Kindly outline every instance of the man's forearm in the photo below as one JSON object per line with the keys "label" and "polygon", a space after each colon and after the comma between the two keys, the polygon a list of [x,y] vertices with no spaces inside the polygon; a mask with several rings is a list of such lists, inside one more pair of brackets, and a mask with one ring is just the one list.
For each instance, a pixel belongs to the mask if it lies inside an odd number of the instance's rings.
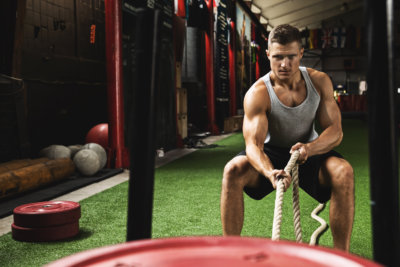
{"label": "man's forearm", "polygon": [[261,174],[266,177],[269,177],[271,172],[274,168],[269,158],[268,157],[261,148],[256,145],[250,144],[246,146],[246,154],[249,161],[254,168]]}
{"label": "man's forearm", "polygon": [[328,152],[341,143],[343,137],[343,133],[341,129],[337,129],[336,127],[329,127],[323,131],[317,139],[307,144],[308,150],[308,156],[323,154]]}

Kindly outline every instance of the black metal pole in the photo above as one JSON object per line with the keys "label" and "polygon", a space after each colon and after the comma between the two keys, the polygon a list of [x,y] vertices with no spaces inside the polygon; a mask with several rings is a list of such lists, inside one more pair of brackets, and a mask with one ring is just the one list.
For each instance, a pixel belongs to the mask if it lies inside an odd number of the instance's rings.
{"label": "black metal pole", "polygon": [[135,61],[136,68],[132,72],[135,82],[132,94],[132,104],[129,125],[129,134],[131,139],[129,143],[130,161],[130,172],[128,206],[127,241],[151,238],[152,215],[153,203],[154,173],[155,153],[155,117],[156,113],[155,98],[157,93],[158,83],[157,77],[159,61],[160,33],[161,12],[159,10],[143,9],[138,9],[137,13],[135,43]]}
{"label": "black metal pole", "polygon": [[394,101],[395,93],[393,71],[393,0],[382,1],[366,0],[366,14],[368,45],[368,72],[367,76],[368,92],[369,147],[371,202],[373,233],[373,242],[374,260],[388,266],[400,266],[400,240],[398,160],[398,146],[395,122]]}

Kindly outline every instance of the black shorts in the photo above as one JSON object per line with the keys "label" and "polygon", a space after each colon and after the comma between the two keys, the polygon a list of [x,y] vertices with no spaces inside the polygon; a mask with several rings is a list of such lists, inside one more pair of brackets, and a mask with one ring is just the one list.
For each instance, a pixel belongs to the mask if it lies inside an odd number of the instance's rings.
{"label": "black shorts", "polygon": [[[320,166],[323,161],[332,156],[343,158],[343,156],[337,152],[333,150],[329,152],[321,155],[310,156],[305,163],[299,166],[299,186],[309,195],[321,203],[325,203],[330,199],[331,193],[330,187],[320,185],[318,177]],[[272,163],[275,169],[284,169],[290,158],[289,148],[284,148],[264,145],[264,151],[268,156]],[[245,187],[244,190],[247,195],[256,200],[260,200],[274,190],[270,180],[259,174],[258,181],[258,185],[255,187]],[[237,155],[246,155],[244,150]]]}

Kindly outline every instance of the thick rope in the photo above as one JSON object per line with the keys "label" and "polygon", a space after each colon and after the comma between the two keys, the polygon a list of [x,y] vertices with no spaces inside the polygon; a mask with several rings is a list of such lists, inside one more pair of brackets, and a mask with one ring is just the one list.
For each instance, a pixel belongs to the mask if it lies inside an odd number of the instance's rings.
{"label": "thick rope", "polygon": [[[296,163],[299,156],[299,151],[295,151],[291,156],[289,161],[284,169],[285,172],[291,174],[293,182],[293,217],[296,242],[301,243],[302,241],[302,233],[300,219],[299,192],[298,164]],[[280,236],[280,229],[282,218],[282,211],[284,191],[284,184],[281,178],[277,183],[275,205],[273,224],[272,235],[272,240],[279,240]],[[324,204],[319,204],[317,208],[312,212],[311,216],[319,222],[320,222],[321,226],[313,233],[310,241],[310,245],[315,245],[316,241],[318,237],[326,228],[328,224],[320,217],[316,215],[324,208]]]}
{"label": "thick rope", "polygon": [[280,180],[277,185],[276,192],[275,206],[274,213],[273,225],[272,234],[272,240],[279,240],[280,234],[280,229],[282,217],[282,208],[284,192],[284,185],[282,181]]}
{"label": "thick rope", "polygon": [[[284,185],[282,179],[280,179],[277,184],[274,215],[273,226],[272,236],[272,240],[279,240],[280,236],[280,229],[282,217],[282,209],[283,201],[284,189]],[[299,156],[299,151],[295,151],[291,156],[291,157],[284,170],[287,173],[291,173],[292,170],[295,165],[297,165],[296,162]],[[301,233],[300,236],[301,238]]]}
{"label": "thick rope", "polygon": [[326,204],[321,203],[312,211],[311,216],[312,218],[316,220],[321,224],[314,232],[311,237],[310,241],[310,245],[316,245],[317,241],[318,238],[321,233],[323,233],[328,226],[328,225],[325,220],[318,216],[318,213],[324,209],[325,205]]}
{"label": "thick rope", "polygon": [[293,167],[292,171],[293,183],[293,192],[292,196],[293,204],[293,218],[296,241],[296,242],[301,243],[302,241],[302,232],[300,220],[300,216],[299,195],[299,187],[298,168],[298,164],[297,164]]}

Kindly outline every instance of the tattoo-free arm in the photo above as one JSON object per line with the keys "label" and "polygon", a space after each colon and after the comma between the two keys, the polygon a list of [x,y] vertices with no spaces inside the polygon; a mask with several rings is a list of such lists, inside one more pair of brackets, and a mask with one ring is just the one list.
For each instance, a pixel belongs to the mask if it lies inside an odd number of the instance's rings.
{"label": "tattoo-free arm", "polygon": [[310,74],[315,87],[319,88],[321,98],[316,117],[322,129],[322,131],[318,138],[302,147],[303,144],[297,144],[292,147],[292,151],[298,149],[307,151],[305,152],[300,151],[301,155],[300,156],[301,160],[305,160],[312,155],[322,154],[328,152],[341,143],[343,136],[341,121],[341,114],[333,95],[333,87],[330,78],[325,73],[314,71],[314,73]]}
{"label": "tattoo-free arm", "polygon": [[279,176],[284,178],[285,190],[290,186],[291,177],[282,170],[275,170],[270,160],[263,150],[265,140],[268,132],[267,103],[268,96],[265,87],[255,84],[247,93],[244,100],[244,109],[245,113],[243,125],[243,131],[246,147],[246,155],[251,165],[261,174],[270,180],[274,188],[276,188],[276,180]]}

